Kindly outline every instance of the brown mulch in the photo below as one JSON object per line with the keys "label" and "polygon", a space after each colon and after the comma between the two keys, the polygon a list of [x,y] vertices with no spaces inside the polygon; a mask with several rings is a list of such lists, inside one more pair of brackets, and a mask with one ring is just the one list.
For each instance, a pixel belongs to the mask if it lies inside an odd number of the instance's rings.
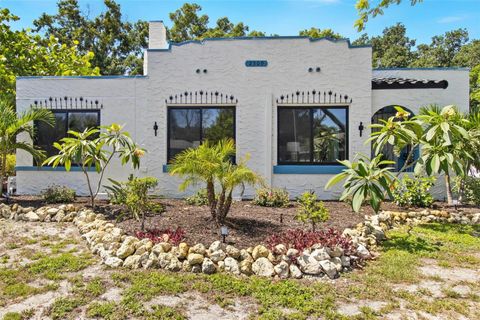
{"label": "brown mulch", "polygon": [[[227,218],[226,224],[229,230],[228,242],[240,248],[244,248],[264,242],[271,235],[297,228],[306,229],[311,227],[293,219],[297,210],[296,202],[292,202],[289,208],[272,208],[256,206],[250,201],[234,202]],[[210,218],[209,208],[205,206],[200,207],[188,205],[184,200],[170,199],[157,200],[165,206],[165,212],[154,216],[146,217],[146,229],[175,229],[180,226],[185,232],[185,241],[190,244],[201,243],[208,245],[216,240],[221,240],[219,227]],[[341,231],[354,226],[363,221],[365,215],[371,215],[374,211],[368,206],[363,207],[360,213],[353,212],[347,203],[335,201],[324,201],[325,205],[330,213],[330,220],[317,228],[327,228],[332,227]],[[118,212],[122,211],[121,207],[109,205],[106,200],[98,200],[96,211],[106,214],[108,218],[115,222]],[[29,196],[16,196],[11,198],[12,203],[16,202],[23,206],[39,207],[46,204],[39,197]],[[140,229],[140,223],[128,217],[117,224],[132,235]],[[436,202],[433,208],[443,210],[454,211],[455,209],[443,202]],[[479,208],[463,206],[456,210],[468,213],[479,213]],[[404,210],[392,203],[387,202],[382,205],[382,210]],[[89,199],[85,197],[80,197],[74,202],[77,206],[89,206]],[[408,210],[420,211],[425,209],[419,208],[413,208]]]}

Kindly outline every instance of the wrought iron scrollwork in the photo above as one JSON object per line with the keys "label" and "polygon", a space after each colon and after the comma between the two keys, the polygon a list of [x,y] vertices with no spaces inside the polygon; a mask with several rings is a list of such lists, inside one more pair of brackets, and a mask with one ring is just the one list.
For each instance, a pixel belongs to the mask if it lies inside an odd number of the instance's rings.
{"label": "wrought iron scrollwork", "polygon": [[35,99],[31,105],[32,107],[37,108],[60,109],[92,109],[94,110],[103,109],[103,104],[98,98],[82,97],[71,97],[65,96],[63,97],[52,97],[39,99]]}
{"label": "wrought iron scrollwork", "polygon": [[298,91],[289,94],[283,95],[276,99],[277,104],[333,104],[331,105],[340,104],[348,104],[352,103],[353,99],[348,96],[349,95],[336,93],[330,90],[331,91],[310,90],[312,91]]}
{"label": "wrought iron scrollwork", "polygon": [[202,90],[198,91],[186,91],[182,93],[169,96],[165,101],[169,105],[184,105],[207,104],[216,105],[220,104],[224,105],[227,104],[233,105],[238,103],[238,99],[237,99],[232,95],[224,94],[217,91],[207,91]]}

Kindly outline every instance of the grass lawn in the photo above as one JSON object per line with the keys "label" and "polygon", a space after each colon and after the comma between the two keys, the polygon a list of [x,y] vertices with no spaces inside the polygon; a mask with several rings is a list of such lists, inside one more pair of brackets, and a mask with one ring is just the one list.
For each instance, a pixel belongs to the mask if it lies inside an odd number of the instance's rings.
{"label": "grass lawn", "polygon": [[254,277],[242,278],[221,274],[211,276],[157,271],[108,270],[99,264],[97,258],[92,257],[73,226],[58,224],[26,224],[0,221],[0,234],[5,240],[0,246],[0,319],[24,319],[44,317],[56,319],[196,319],[401,319],[439,317],[446,319],[480,319],[480,226],[429,224],[415,227],[409,233],[407,228],[388,232],[389,241],[384,242],[379,259],[369,262],[365,269],[346,274],[334,281],[290,280],[276,281]]}

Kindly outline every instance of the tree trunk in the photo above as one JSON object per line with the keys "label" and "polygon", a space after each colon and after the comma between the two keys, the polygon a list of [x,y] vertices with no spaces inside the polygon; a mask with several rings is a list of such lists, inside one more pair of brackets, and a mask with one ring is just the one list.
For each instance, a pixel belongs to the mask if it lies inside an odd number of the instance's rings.
{"label": "tree trunk", "polygon": [[146,212],[142,211],[142,216],[141,229],[143,233],[145,230],[145,213]]}
{"label": "tree trunk", "polygon": [[[226,217],[230,209],[232,201],[232,191],[234,190],[230,190],[222,206],[221,208],[220,206],[220,211],[218,223],[220,224],[224,224]],[[226,192],[222,190],[223,195]]]}
{"label": "tree trunk", "polygon": [[[3,186],[6,175],[6,161],[7,155],[5,154],[3,154],[1,160],[0,180],[0,186],[1,184],[0,191],[0,197],[4,196],[3,195]],[[8,190],[7,191],[8,193]]]}
{"label": "tree trunk", "polygon": [[451,187],[450,180],[450,176],[449,174],[445,174],[445,180],[447,196],[447,202],[450,206],[453,202],[453,199]]}
{"label": "tree trunk", "polygon": [[95,204],[95,196],[92,189],[89,176],[87,171],[82,165],[82,171],[83,171],[85,175],[87,180],[87,184],[89,191],[90,195],[91,203],[92,208],[94,208]]}
{"label": "tree trunk", "polygon": [[217,202],[215,194],[214,182],[211,180],[209,181],[207,181],[207,187],[206,185],[207,190],[208,204],[209,202],[210,210],[211,214],[213,219],[216,220],[216,212]]}

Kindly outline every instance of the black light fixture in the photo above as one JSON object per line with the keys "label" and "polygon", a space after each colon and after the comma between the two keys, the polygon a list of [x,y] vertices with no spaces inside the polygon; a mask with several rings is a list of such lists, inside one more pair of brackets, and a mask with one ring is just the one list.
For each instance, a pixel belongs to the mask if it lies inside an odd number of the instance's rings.
{"label": "black light fixture", "polygon": [[360,122],[360,124],[358,128],[359,129],[360,137],[362,137],[362,135],[364,128],[363,122]]}
{"label": "black light fixture", "polygon": [[226,226],[221,226],[221,234],[223,242],[224,243],[226,243],[226,237],[228,236],[229,232],[228,227]]}
{"label": "black light fixture", "polygon": [[200,69],[196,69],[196,73],[198,74],[202,71]]}
{"label": "black light fixture", "polygon": [[155,122],[153,127],[155,136],[157,136],[157,132],[159,128],[157,122]]}
{"label": "black light fixture", "polygon": [[207,73],[207,69],[203,69],[203,73],[207,74],[205,73]]}
{"label": "black light fixture", "polygon": [[311,72],[309,73],[313,72],[313,68],[311,66],[309,69],[308,67],[308,72]]}
{"label": "black light fixture", "polygon": [[316,67],[316,72],[320,72],[321,70],[321,68],[320,67]]}

